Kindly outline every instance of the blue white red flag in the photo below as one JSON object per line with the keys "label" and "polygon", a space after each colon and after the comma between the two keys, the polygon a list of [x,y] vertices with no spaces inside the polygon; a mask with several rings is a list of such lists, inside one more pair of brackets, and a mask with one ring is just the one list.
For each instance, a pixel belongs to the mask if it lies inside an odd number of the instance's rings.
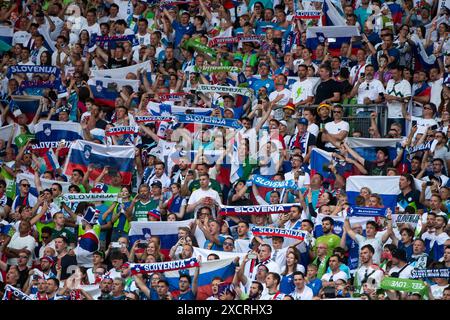
{"label": "blue white red flag", "polygon": [[91,175],[91,178],[95,179],[102,171],[105,166],[115,169],[121,174],[124,184],[130,184],[134,168],[134,162],[135,152],[133,146],[106,146],[82,140],[78,140],[73,142],[70,148],[65,165],[64,171],[67,175],[71,175],[74,169],[80,169],[85,173],[90,164],[94,164],[94,169]]}

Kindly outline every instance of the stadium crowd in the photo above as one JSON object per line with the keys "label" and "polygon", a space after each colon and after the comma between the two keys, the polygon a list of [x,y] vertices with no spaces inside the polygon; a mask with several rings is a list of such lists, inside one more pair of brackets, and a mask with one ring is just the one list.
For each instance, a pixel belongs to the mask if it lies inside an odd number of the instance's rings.
{"label": "stadium crowd", "polygon": [[4,300],[305,300],[336,299],[399,300],[449,300],[450,241],[449,232],[450,189],[449,170],[450,82],[449,1],[443,0],[260,0],[185,0],[181,1],[95,0],[3,0],[0,11],[0,293]]}

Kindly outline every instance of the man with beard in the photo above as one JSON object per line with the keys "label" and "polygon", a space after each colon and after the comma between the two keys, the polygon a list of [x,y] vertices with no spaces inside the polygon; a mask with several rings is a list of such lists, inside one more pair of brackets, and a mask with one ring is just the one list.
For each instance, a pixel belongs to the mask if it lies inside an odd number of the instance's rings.
{"label": "man with beard", "polygon": [[112,294],[111,294],[113,286],[113,280],[108,276],[104,276],[106,277],[103,277],[99,285],[100,291],[101,293],[97,300],[113,300]]}

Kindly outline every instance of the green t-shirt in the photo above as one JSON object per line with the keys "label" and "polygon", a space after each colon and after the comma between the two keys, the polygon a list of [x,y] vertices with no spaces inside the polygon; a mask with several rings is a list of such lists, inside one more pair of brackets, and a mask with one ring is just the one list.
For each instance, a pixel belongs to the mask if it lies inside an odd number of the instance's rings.
{"label": "green t-shirt", "polygon": [[60,236],[64,236],[68,240],[68,244],[75,243],[75,244],[77,243],[77,239],[74,233],[67,229],[68,228],[63,228],[62,230],[58,231],[54,229],[53,230],[52,235],[52,239],[54,239]]}
{"label": "green t-shirt", "polygon": [[317,253],[317,246],[322,243],[326,243],[328,247],[327,251],[327,255],[331,255],[333,252],[334,248],[340,246],[340,237],[334,234],[330,234],[328,235],[324,235],[317,238],[315,243],[314,252]]}
{"label": "green t-shirt", "polygon": [[[220,196],[222,194],[221,185],[214,179],[210,179],[210,187],[214,190],[218,192]],[[199,189],[200,189],[200,180],[194,180],[189,186],[189,190],[191,193],[196,190]]]}
{"label": "green t-shirt", "polygon": [[[154,200],[150,200],[150,201],[146,203],[141,203],[143,202],[139,201],[135,204],[133,217],[132,221],[148,221],[148,212],[156,208]],[[159,200],[158,203],[159,205]]]}
{"label": "green t-shirt", "polygon": [[[101,230],[101,226],[98,224],[97,224],[93,226],[93,229],[97,236],[100,237]],[[82,224],[79,224],[78,227],[78,235],[79,237],[85,234],[85,230],[83,229]]]}
{"label": "green t-shirt", "polygon": [[[35,226],[38,232],[39,236],[39,241],[42,241],[41,234],[42,230],[44,227],[48,227],[52,229],[56,228],[55,227],[55,223],[52,221],[47,223],[43,223],[39,221],[35,224]],[[52,235],[53,237],[53,234]]]}

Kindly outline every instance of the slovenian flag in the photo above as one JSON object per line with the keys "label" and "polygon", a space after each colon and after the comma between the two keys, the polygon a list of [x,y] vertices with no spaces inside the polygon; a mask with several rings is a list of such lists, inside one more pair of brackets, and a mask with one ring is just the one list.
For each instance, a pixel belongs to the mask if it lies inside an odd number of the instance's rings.
{"label": "slovenian flag", "polygon": [[40,103],[40,97],[38,96],[26,96],[14,95],[12,96],[11,97],[11,111],[17,110],[18,109],[27,116],[27,117],[30,123],[32,121],[35,115]]}
{"label": "slovenian flag", "polygon": [[76,248],[75,247],[75,252],[77,259],[78,264],[84,267],[89,268],[93,266],[93,262],[92,257],[93,253],[99,249],[99,239],[97,235],[93,229],[89,229],[78,239],[78,244]]}
{"label": "slovenian flag", "polygon": [[323,8],[322,23],[323,26],[346,26],[346,21],[344,17],[330,0],[325,0],[323,4]]}
{"label": "slovenian flag", "polygon": [[[397,195],[400,194],[399,183],[400,176],[350,176],[347,180],[346,191],[350,204],[355,205],[356,203],[355,199],[360,193],[361,188],[366,187],[370,189],[372,193],[378,193],[382,199],[384,207],[389,207],[394,212],[396,206],[399,206],[400,210],[406,206],[403,204],[397,203]],[[416,189],[420,190],[423,181],[415,179],[415,183]]]}
{"label": "slovenian flag", "polygon": [[0,26],[0,40],[11,46],[12,44],[13,35],[14,33],[13,28],[12,28],[8,26]]}
{"label": "slovenian flag", "polygon": [[[123,179],[123,184],[130,184],[134,168],[135,151],[133,146],[106,146],[82,140],[76,140],[71,146],[66,160],[64,172],[68,175],[72,174],[73,170],[80,169],[84,172],[86,172],[89,165],[94,163],[94,170],[89,178],[96,179],[100,174],[105,166],[115,169],[120,173]],[[109,183],[107,180],[105,183]]]}
{"label": "slovenian flag", "polygon": [[[212,295],[211,290],[211,282],[216,277],[220,277],[223,283],[231,283],[233,279],[236,265],[234,263],[234,258],[225,259],[206,261],[202,260],[198,280],[197,300],[205,300]],[[189,269],[178,271],[169,271],[164,273],[166,279],[169,283],[170,290],[176,298],[179,294],[179,289],[178,282],[181,274],[189,274],[193,280],[193,278],[196,268]]]}
{"label": "slovenian flag", "polygon": [[137,240],[149,240],[151,236],[158,236],[160,240],[161,246],[161,252],[167,256],[169,253],[171,248],[177,243],[178,239],[178,229],[181,227],[188,227],[193,220],[189,220],[179,221],[174,222],[162,221],[151,222],[143,221],[134,221],[130,223],[129,240],[131,246]]}
{"label": "slovenian flag", "polygon": [[311,27],[307,29],[306,38],[307,36],[306,46],[315,52],[315,49],[319,44],[324,43],[327,38],[334,38],[337,40],[334,42],[329,42],[329,48],[331,53],[338,53],[343,43],[350,43],[351,37],[356,36],[361,36],[357,26],[324,26],[322,27]]}
{"label": "slovenian flag", "polygon": [[76,122],[64,122],[47,120],[45,121],[40,121],[35,127],[35,135],[38,140],[43,148],[39,149],[47,149],[45,142],[52,142],[54,145],[58,143],[63,140],[68,141],[73,141],[83,139],[82,129],[80,124]]}
{"label": "slovenian flag", "polygon": [[392,160],[397,156],[397,146],[401,143],[402,139],[378,138],[348,138],[347,141],[348,145],[363,158],[369,161],[374,161],[376,158],[377,148],[383,147],[386,148],[389,153],[389,159]]}
{"label": "slovenian flag", "polygon": [[140,80],[129,80],[113,78],[100,77],[98,78],[89,79],[88,83],[94,96],[95,103],[104,106],[115,107],[115,99],[121,95],[119,93],[123,86],[131,86],[134,92],[138,92]]}
{"label": "slovenian flag", "polygon": [[326,176],[328,173],[328,166],[329,166],[332,159],[331,153],[323,150],[319,148],[314,148],[311,153],[311,157],[310,164],[311,175],[318,173],[322,175],[322,176]]}

